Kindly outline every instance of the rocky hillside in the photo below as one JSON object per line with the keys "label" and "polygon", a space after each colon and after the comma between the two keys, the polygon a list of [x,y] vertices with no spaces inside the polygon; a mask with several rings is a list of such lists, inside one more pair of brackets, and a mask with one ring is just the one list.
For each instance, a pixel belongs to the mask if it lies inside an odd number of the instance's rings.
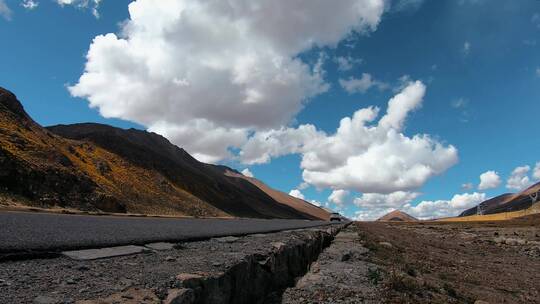
{"label": "rocky hillside", "polygon": [[[505,212],[517,211],[526,209],[530,207],[533,203],[530,195],[536,193],[540,193],[540,182],[528,188],[521,192],[513,194],[511,193],[504,194],[488,200],[481,203],[479,205],[464,211],[459,215],[460,217],[474,215],[478,214],[478,206],[480,206],[482,215],[493,214]],[[540,196],[537,201],[540,202]]]}
{"label": "rocky hillside", "polygon": [[406,222],[418,221],[419,220],[415,218],[404,212],[398,210],[394,210],[378,219],[377,221],[381,221]]}
{"label": "rocky hillside", "polygon": [[295,218],[314,219],[315,217],[279,202],[245,179],[226,175],[221,167],[199,162],[182,149],[172,144],[165,138],[156,134],[133,129],[125,130],[98,124],[87,124],[65,125],[43,128],[31,119],[15,96],[10,92],[0,88],[0,194],[4,197],[18,197],[23,204],[41,207],[61,207],[81,210],[171,215],[256,217],[261,218]]}

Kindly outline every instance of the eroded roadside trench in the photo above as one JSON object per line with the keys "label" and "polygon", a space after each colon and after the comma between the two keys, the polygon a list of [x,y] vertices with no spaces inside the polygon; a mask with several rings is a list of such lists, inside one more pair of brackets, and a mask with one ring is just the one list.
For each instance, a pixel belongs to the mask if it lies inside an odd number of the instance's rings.
{"label": "eroded roadside trench", "polygon": [[78,261],[66,257],[5,262],[0,264],[0,303],[78,303],[82,304],[111,303],[307,303],[321,302],[356,303],[353,296],[369,299],[374,297],[374,290],[369,289],[368,274],[370,266],[366,264],[352,265],[350,261],[356,261],[358,256],[365,254],[361,246],[351,246],[357,239],[358,235],[347,231],[343,225],[247,236],[218,238],[206,241],[176,244],[167,250],[149,250],[141,254],[96,260]]}

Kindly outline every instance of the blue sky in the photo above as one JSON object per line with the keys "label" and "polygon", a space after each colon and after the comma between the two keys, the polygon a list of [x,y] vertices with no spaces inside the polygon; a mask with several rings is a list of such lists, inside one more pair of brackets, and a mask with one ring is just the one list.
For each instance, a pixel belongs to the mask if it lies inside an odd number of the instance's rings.
{"label": "blue sky", "polygon": [[[222,10],[206,7],[182,25],[182,16],[164,16],[171,8],[141,13],[148,1],[139,0],[129,14],[128,5],[133,1],[103,0],[97,8],[91,0],[59,5],[57,1],[41,0],[33,10],[23,7],[28,1],[0,0],[0,36],[5,43],[0,50],[0,85],[15,92],[30,114],[42,125],[94,121],[122,127],[149,128],[164,135],[202,160],[224,163],[240,170],[247,168],[258,178],[285,192],[296,189],[306,198],[342,211],[348,216],[369,220],[397,207],[420,217],[452,215],[485,199],[507,191],[517,191],[540,178],[538,130],[535,116],[540,110],[540,2],[535,0],[509,1],[462,0],[458,1],[380,0],[384,8],[374,6],[353,14],[350,7],[366,1],[351,0],[336,9],[332,21],[325,20],[324,1],[315,1],[306,7],[289,7],[287,11],[297,10],[316,21],[298,25],[295,20],[275,20],[273,12],[288,5],[278,1],[249,18],[237,10],[233,22],[252,22],[254,29],[238,33],[220,23]],[[325,161],[324,173],[309,164],[310,149],[325,149],[309,143],[309,139],[335,143],[333,136],[342,118],[352,116],[357,110],[373,106],[380,107],[378,118],[365,125],[372,128],[386,112],[389,100],[417,82],[426,90],[407,110],[404,126],[396,131],[407,138],[427,134],[447,152],[454,146],[457,155],[444,158],[431,147],[424,151],[430,160],[418,159],[412,155],[405,156],[397,166],[407,175],[420,165],[434,171],[403,186],[392,177],[371,180],[369,174],[347,180],[337,179],[332,173],[366,171],[366,164],[350,165],[352,159],[368,157],[361,151],[348,151],[350,157],[330,162],[322,152],[315,153],[316,159]],[[376,162],[400,157],[406,152],[383,149]],[[285,84],[268,84],[275,75],[293,77]],[[154,34],[155,20],[162,20],[169,32]],[[219,77],[224,70],[237,77],[230,84]],[[168,5],[177,9],[192,1],[171,0]],[[275,58],[287,58],[284,66],[274,67]],[[341,199],[329,199],[332,191],[342,190]],[[233,100],[238,95],[256,99],[237,103]],[[173,88],[161,81],[168,76],[178,86]],[[484,187],[478,189],[481,174],[489,171],[497,173],[484,175]],[[94,36],[117,33],[95,43]],[[301,126],[312,125],[315,133],[303,132]],[[352,147],[364,137],[350,137]],[[95,46],[93,56],[86,58],[90,45]],[[259,146],[254,139],[259,135],[266,140]],[[151,97],[135,98],[149,90]],[[269,159],[254,161],[260,155],[267,155]],[[214,72],[200,62],[210,62]],[[378,146],[367,142],[367,151]],[[274,27],[267,28],[255,17]],[[232,53],[215,55],[224,49]],[[234,64],[222,61],[229,56]],[[254,52],[244,54],[246,47]]]}

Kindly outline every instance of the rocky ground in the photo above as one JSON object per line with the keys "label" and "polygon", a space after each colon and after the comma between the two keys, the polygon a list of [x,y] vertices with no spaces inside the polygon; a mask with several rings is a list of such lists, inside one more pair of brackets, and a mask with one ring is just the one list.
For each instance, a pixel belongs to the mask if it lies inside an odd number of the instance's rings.
{"label": "rocky ground", "polygon": [[192,303],[196,300],[201,303],[255,303],[264,301],[266,295],[293,285],[296,277],[302,276],[324,247],[329,245],[337,229],[325,227],[319,229],[301,230],[242,237],[227,237],[198,242],[176,244],[167,250],[149,250],[145,253],[121,257],[87,261],[77,261],[64,257],[49,259],[36,259],[20,261],[11,261],[0,263],[0,303],[78,303],[82,304],[113,303]]}
{"label": "rocky ground", "polygon": [[356,223],[363,245],[370,250],[369,261],[380,266],[380,286],[384,295],[384,302],[395,303],[540,303],[540,216],[535,216],[507,221],[460,223]]}
{"label": "rocky ground", "polygon": [[90,261],[77,261],[66,258],[44,259],[0,263],[0,303],[76,303],[83,304],[112,303],[240,303],[289,304],[322,303],[540,303],[540,216],[502,222],[449,223],[433,222],[401,223],[356,223],[344,229],[330,242],[335,232],[325,228],[241,237],[229,237],[200,242],[177,244],[167,250],[149,250],[144,254]]}
{"label": "rocky ground", "polygon": [[278,303],[291,304],[330,303],[380,303],[382,298],[378,291],[376,277],[372,276],[379,271],[379,267],[367,261],[369,250],[363,246],[356,227],[350,227],[337,235],[331,246],[322,253],[317,262],[313,264],[310,271],[298,281],[295,287],[287,289]]}

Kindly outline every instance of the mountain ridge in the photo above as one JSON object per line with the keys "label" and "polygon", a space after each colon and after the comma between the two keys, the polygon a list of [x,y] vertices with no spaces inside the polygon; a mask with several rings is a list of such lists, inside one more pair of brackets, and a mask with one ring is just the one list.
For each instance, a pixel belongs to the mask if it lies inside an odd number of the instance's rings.
{"label": "mountain ridge", "polygon": [[41,207],[66,207],[84,210],[93,210],[150,214],[204,216],[227,216],[242,217],[319,219],[275,200],[250,182],[240,178],[225,175],[220,166],[199,162],[183,149],[174,145],[161,135],[134,129],[122,129],[107,125],[92,123],[82,123],[70,125],[60,125],[44,128],[31,119],[13,93],[0,88],[0,166],[4,174],[0,173],[0,192],[21,196]]}

